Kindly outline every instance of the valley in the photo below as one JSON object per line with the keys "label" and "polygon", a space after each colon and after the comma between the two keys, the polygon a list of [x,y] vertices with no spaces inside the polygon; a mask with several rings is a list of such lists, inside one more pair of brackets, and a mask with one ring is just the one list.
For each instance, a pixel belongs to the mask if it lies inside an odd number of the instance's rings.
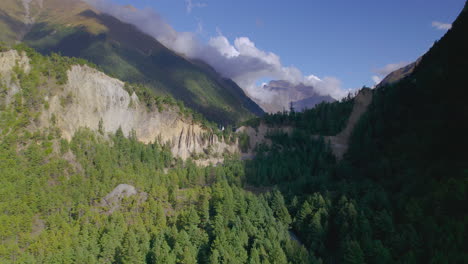
{"label": "valley", "polygon": [[[318,94],[311,86],[270,80],[267,89],[280,90],[279,97],[293,97],[290,110],[267,114],[233,81],[224,77],[205,62],[193,60],[175,52],[136,28],[79,0],[6,0],[0,4],[0,127],[0,263],[288,263],[464,263],[468,260],[467,241],[468,156],[465,124],[468,119],[464,76],[468,70],[468,3],[448,32],[414,63],[391,73],[373,88],[365,87],[339,100]],[[303,99],[314,106],[294,109]]]}

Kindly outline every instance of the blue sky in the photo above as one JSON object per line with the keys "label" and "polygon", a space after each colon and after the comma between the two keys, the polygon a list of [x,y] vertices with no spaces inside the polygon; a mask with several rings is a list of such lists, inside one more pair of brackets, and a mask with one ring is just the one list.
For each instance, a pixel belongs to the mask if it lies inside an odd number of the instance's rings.
{"label": "blue sky", "polygon": [[[260,50],[274,53],[280,57],[282,65],[296,67],[305,75],[312,74],[321,78],[331,76],[341,81],[341,88],[348,89],[374,85],[372,77],[384,73],[384,66],[414,61],[428,50],[432,44],[447,31],[433,26],[433,21],[445,24],[452,23],[463,7],[465,0],[397,0],[387,1],[365,0],[352,1],[322,0],[293,0],[289,1],[271,0],[191,0],[112,0],[120,4],[131,4],[138,8],[153,8],[170,25],[179,32],[194,32],[201,42],[208,42],[211,38],[222,34],[232,43],[237,37],[247,37]],[[192,8],[187,8],[190,1]],[[388,66],[387,69],[395,68]]]}

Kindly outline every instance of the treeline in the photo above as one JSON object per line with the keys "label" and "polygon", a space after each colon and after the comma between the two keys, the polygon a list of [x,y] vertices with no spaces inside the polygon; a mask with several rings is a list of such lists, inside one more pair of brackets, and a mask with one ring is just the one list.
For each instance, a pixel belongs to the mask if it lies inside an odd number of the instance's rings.
{"label": "treeline", "polygon": [[[305,263],[307,259],[307,252],[289,239],[286,225],[276,220],[267,199],[255,196],[227,183],[226,178],[231,174],[240,173],[234,164],[230,167],[199,169],[192,164],[185,168],[175,166],[167,175],[161,172],[169,152],[162,151],[158,145],[144,146],[131,140],[117,137],[113,139],[114,147],[99,141],[92,132],[82,131],[71,142],[70,147],[76,155],[76,168],[64,159],[58,159],[54,162],[44,161],[54,156],[47,147],[53,144],[46,142],[39,146],[33,144],[25,150],[23,155],[11,155],[17,150],[9,149],[3,144],[2,159],[9,167],[2,166],[2,212],[2,245],[0,249],[2,259],[7,262],[18,263],[169,263],[241,263],[265,260],[286,263],[288,259],[299,259]],[[124,200],[120,209],[109,215],[99,204],[100,200],[120,182],[130,183],[148,194],[147,200],[143,202],[130,198]],[[212,181],[210,185],[204,185],[207,180]],[[62,146],[67,156],[71,154]]]}
{"label": "treeline", "polygon": [[[277,186],[284,196],[286,206],[291,216],[291,225],[295,234],[308,248],[310,254],[326,263],[468,263],[467,232],[468,215],[465,207],[468,196],[468,165],[466,127],[468,116],[464,75],[468,70],[468,37],[465,33],[468,26],[468,14],[465,10],[454,24],[453,29],[426,54],[412,75],[393,85],[380,87],[373,91],[373,101],[353,132],[348,150],[343,159],[334,163],[327,144],[318,139],[312,139],[308,133],[297,132],[292,135],[276,135],[271,137],[272,145],[260,147],[258,158],[247,163],[246,180],[252,184],[263,186]],[[276,116],[272,125],[284,124],[284,120]]]}
{"label": "treeline", "polygon": [[[24,52],[30,60],[31,68],[30,72],[26,74],[18,65],[14,70],[19,83],[22,88],[22,98],[36,98],[37,102],[33,103],[38,107],[40,105],[48,105],[42,98],[53,90],[54,86],[58,86],[66,84],[68,80],[67,72],[74,65],[84,65],[102,71],[98,66],[84,59],[71,57],[62,56],[56,53],[52,53],[48,56],[44,56],[33,49],[22,43],[12,46],[0,43],[0,51],[7,51],[13,49],[19,52]],[[137,83],[125,83],[124,89],[131,95],[135,93],[148,109],[150,111],[157,111],[161,112],[166,110],[173,109],[188,120],[198,123],[202,126],[218,136],[218,138],[232,143],[236,141],[237,136],[233,131],[232,126],[228,124],[227,129],[221,130],[219,125],[206,119],[203,115],[186,106],[182,101],[176,99],[168,94],[160,95],[156,95],[153,90],[146,85]],[[23,106],[28,109],[32,109],[30,103]]]}
{"label": "treeline", "polygon": [[[260,186],[277,186],[285,197],[287,210],[291,216],[290,220],[292,231],[309,250],[309,254],[326,263],[390,263],[394,260],[387,246],[383,244],[378,235],[373,236],[372,231],[378,230],[386,234],[387,230],[392,230],[392,224],[387,211],[375,211],[367,204],[358,202],[355,191],[359,188],[361,183],[340,179],[341,175],[340,167],[331,152],[330,147],[322,138],[314,139],[309,134],[297,129],[291,136],[284,134],[277,134],[270,137],[273,143],[270,147],[264,145],[258,148],[258,156],[252,161],[246,163],[246,178],[249,183]],[[387,195],[381,192],[378,186],[366,185],[367,190],[374,190],[369,192],[365,200]]]}
{"label": "treeline", "polygon": [[[168,147],[157,143],[146,145],[138,142],[134,136],[125,137],[120,130],[108,140],[96,133],[88,130],[78,131],[71,142],[61,140],[53,130],[30,134],[25,128],[3,134],[0,144],[0,207],[1,213],[0,238],[0,261],[7,263],[248,263],[310,263],[311,259],[306,249],[290,239],[288,231],[289,216],[281,194],[256,196],[237,187],[244,176],[243,164],[237,160],[227,161],[224,166],[200,168],[190,161],[184,162],[173,158]],[[126,183],[136,187],[140,194],[120,200],[118,209],[112,212],[101,200],[120,183]]]}
{"label": "treeline", "polygon": [[[271,134],[272,146],[260,145],[256,159],[246,162],[246,182],[259,187],[276,186],[284,196],[290,217],[292,231],[308,249],[310,255],[326,263],[464,263],[468,259],[466,253],[466,212],[463,208],[467,197],[466,162],[462,162],[463,153],[455,160],[444,147],[428,150],[428,142],[438,142],[433,138],[434,129],[424,132],[422,123],[410,121],[412,114],[405,111],[406,107],[387,103],[398,99],[408,89],[406,81],[394,87],[385,87],[374,92],[374,100],[368,113],[363,117],[355,131],[349,151],[343,160],[337,162],[331,153],[329,145],[322,139],[313,137],[299,129],[292,134]],[[402,112],[410,116],[407,123],[400,124]],[[430,128],[437,128],[441,121],[433,120]],[[445,136],[449,137],[449,131],[444,131]]]}
{"label": "treeline", "polygon": [[[357,125],[349,143],[349,149],[342,160],[336,160],[325,138],[311,135],[334,135],[343,128],[352,110],[353,99],[349,97],[342,102],[320,105],[303,113],[286,113],[266,116],[263,120],[273,126],[293,126],[297,128],[291,135],[278,133],[269,136],[273,144],[259,146],[255,160],[242,162],[235,158],[226,161],[223,166],[199,168],[190,160],[184,162],[171,156],[168,146],[157,143],[145,145],[138,142],[133,134],[125,135],[119,130],[107,139],[88,130],[78,131],[71,142],[60,140],[60,132],[54,128],[34,132],[28,127],[36,114],[22,102],[30,102],[32,106],[42,103],[33,83],[22,83],[27,89],[0,112],[0,233],[0,260],[7,263],[304,263],[468,263],[467,220],[468,155],[465,124],[468,119],[464,75],[468,70],[468,36],[466,32],[468,18],[465,10],[446,36],[431,49],[411,76],[394,85],[381,87],[373,91],[373,101]],[[119,207],[111,213],[109,207],[102,204],[102,199],[120,183],[132,184],[140,194],[121,200]],[[256,195],[241,189],[246,184],[261,187]]]}
{"label": "treeline", "polygon": [[[32,69],[27,75],[19,66],[15,67],[15,72],[22,89],[7,105],[3,100],[0,112],[0,223],[0,263],[9,263],[309,263],[315,260],[302,245],[290,239],[288,213],[281,194],[255,196],[240,187],[245,175],[243,164],[237,159],[227,160],[223,166],[199,168],[190,160],[185,162],[172,156],[169,146],[156,142],[146,145],[137,141],[134,133],[125,136],[120,128],[114,135],[105,135],[85,129],[78,131],[70,142],[61,139],[60,130],[53,126],[39,131],[33,128],[42,109],[47,107],[44,97],[49,91],[45,88],[56,89],[61,88],[50,86],[61,73],[50,68],[50,76],[46,68],[39,65],[58,62],[62,58],[36,57],[30,53]],[[117,208],[104,202],[103,198],[122,182],[136,187],[138,194],[118,200]],[[64,59],[62,67],[68,67],[68,59]]]}
{"label": "treeline", "polygon": [[352,111],[354,103],[354,98],[350,93],[348,96],[337,102],[323,102],[310,109],[307,109],[301,112],[297,112],[292,108],[287,112],[270,114],[266,114],[261,118],[250,120],[244,123],[246,125],[256,127],[260,124],[260,120],[269,125],[278,126],[291,126],[297,129],[301,129],[310,134],[319,135],[335,135],[344,129]]}

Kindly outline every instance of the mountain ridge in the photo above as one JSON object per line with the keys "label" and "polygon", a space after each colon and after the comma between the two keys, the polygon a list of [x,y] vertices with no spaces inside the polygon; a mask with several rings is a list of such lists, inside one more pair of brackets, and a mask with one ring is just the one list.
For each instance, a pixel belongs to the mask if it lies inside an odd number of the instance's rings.
{"label": "mountain ridge", "polygon": [[137,96],[135,92],[131,93],[125,89],[126,84],[86,65],[71,65],[66,72],[66,82],[62,84],[49,80],[45,82],[45,76],[33,75],[38,72],[38,61],[44,61],[48,58],[35,58],[34,64],[30,63],[31,59],[24,52],[10,51],[0,52],[0,82],[5,85],[6,92],[4,108],[19,100],[16,96],[25,93],[27,79],[41,78],[45,83],[36,88],[44,95],[44,99],[38,99],[41,103],[36,105],[39,114],[33,123],[34,130],[46,130],[52,127],[58,128],[62,138],[70,141],[80,129],[86,128],[104,135],[113,134],[120,130],[123,135],[134,136],[138,141],[148,144],[155,142],[162,144],[167,144],[174,156],[184,160],[202,155],[207,157],[197,163],[207,165],[211,162],[217,163],[222,161],[222,156],[227,153],[234,154],[238,152],[236,139],[218,135],[190,117],[185,117],[176,106],[161,106],[156,109],[149,109],[145,102]]}
{"label": "mountain ridge", "polygon": [[[28,45],[45,54],[56,52],[66,56],[83,58],[96,64],[108,74],[124,81],[148,85],[157,95],[168,94],[184,102],[187,106],[204,115],[210,120],[223,124],[231,124],[263,114],[263,110],[247,97],[241,88],[233,82],[220,77],[218,73],[208,71],[203,67],[175,53],[150,36],[142,32],[132,25],[124,23],[116,18],[96,10],[81,0],[44,0],[42,8],[34,9],[35,22],[28,29],[21,40]],[[21,9],[19,0],[8,0],[12,4],[16,4],[15,8]],[[12,12],[13,8],[2,5],[3,9]],[[6,20],[0,16],[0,22]]]}

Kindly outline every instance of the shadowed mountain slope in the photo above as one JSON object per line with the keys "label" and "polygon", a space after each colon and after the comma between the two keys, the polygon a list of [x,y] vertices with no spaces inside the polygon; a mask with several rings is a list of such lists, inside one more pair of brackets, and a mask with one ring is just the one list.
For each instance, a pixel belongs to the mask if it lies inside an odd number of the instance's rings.
{"label": "shadowed mountain slope", "polygon": [[[96,64],[107,73],[125,81],[144,84],[149,87],[158,95],[170,95],[183,102],[189,107],[206,116],[209,120],[224,124],[233,123],[263,114],[263,110],[251,100],[247,96],[240,87],[233,82],[223,78],[216,72],[175,53],[150,36],[140,31],[134,26],[123,22],[109,15],[99,12],[81,0],[46,0],[42,2],[35,0],[30,3],[28,13],[20,0],[7,0],[8,5],[1,3],[0,8],[0,27],[7,28],[2,39],[9,42],[20,40],[44,54],[53,52],[68,56],[84,58]],[[24,32],[15,34],[12,32]]]}

